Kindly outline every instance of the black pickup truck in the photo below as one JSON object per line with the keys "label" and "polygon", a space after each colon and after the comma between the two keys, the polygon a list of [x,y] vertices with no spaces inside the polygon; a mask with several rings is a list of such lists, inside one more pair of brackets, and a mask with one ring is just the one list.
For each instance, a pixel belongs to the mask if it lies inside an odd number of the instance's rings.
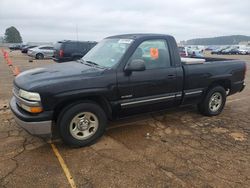
{"label": "black pickup truck", "polygon": [[161,110],[171,107],[190,104],[196,104],[201,113],[208,116],[213,116],[221,113],[226,101],[226,96],[242,91],[245,85],[244,80],[246,69],[246,65],[244,61],[209,58],[200,59],[180,58],[176,42],[172,36],[159,34],[127,34],[105,38],[93,48],[80,60],[61,64],[57,64],[42,68],[38,68],[26,71],[15,78],[13,91],[14,96],[9,103],[18,124],[31,133],[37,135],[52,135],[52,127],[56,127],[62,138],[66,143],[76,146],[83,146],[91,144],[99,138],[104,132],[108,121],[140,113]]}

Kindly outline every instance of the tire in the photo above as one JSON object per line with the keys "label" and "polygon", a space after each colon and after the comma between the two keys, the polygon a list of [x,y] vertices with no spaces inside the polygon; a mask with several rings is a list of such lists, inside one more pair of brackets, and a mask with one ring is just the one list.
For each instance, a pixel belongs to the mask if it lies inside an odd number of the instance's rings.
{"label": "tire", "polygon": [[58,119],[57,124],[59,128],[61,137],[65,143],[71,146],[78,147],[86,146],[90,145],[94,143],[104,134],[107,123],[107,117],[105,113],[101,107],[95,103],[87,101],[87,102],[80,103],[74,104],[70,106],[61,112]]}
{"label": "tire", "polygon": [[209,90],[200,104],[198,104],[198,110],[199,110],[201,114],[208,116],[214,116],[219,115],[222,111],[225,105],[226,99],[226,93],[225,89],[221,86],[216,86],[214,87],[213,87]]}
{"label": "tire", "polygon": [[36,59],[44,59],[44,55],[40,53],[36,54]]}
{"label": "tire", "polygon": [[82,57],[77,56],[73,56],[72,59],[74,61],[78,60]]}

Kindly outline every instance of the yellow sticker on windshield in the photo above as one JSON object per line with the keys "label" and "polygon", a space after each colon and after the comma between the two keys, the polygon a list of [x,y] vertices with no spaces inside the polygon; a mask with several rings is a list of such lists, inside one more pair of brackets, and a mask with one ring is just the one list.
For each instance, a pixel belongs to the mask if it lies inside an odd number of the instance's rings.
{"label": "yellow sticker on windshield", "polygon": [[152,59],[158,59],[159,57],[159,55],[158,48],[150,48],[150,55]]}

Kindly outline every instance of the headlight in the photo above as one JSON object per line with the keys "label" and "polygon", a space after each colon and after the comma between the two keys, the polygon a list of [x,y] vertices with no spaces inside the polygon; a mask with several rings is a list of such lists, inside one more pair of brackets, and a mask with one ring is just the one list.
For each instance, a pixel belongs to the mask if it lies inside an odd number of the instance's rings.
{"label": "headlight", "polygon": [[25,91],[25,90],[20,89],[19,92],[19,96],[25,99],[33,101],[41,101],[41,99],[39,93]]}

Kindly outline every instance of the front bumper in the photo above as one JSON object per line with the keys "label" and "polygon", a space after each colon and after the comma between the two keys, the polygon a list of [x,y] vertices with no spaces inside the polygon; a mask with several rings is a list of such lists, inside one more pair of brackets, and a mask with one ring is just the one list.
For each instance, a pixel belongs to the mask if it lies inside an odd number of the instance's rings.
{"label": "front bumper", "polygon": [[16,99],[13,97],[10,102],[10,107],[14,115],[14,118],[17,124],[18,124],[27,131],[31,134],[34,135],[45,137],[51,137],[52,135],[52,113],[50,112],[44,112],[40,114],[34,115],[28,113],[19,108],[16,103]]}

